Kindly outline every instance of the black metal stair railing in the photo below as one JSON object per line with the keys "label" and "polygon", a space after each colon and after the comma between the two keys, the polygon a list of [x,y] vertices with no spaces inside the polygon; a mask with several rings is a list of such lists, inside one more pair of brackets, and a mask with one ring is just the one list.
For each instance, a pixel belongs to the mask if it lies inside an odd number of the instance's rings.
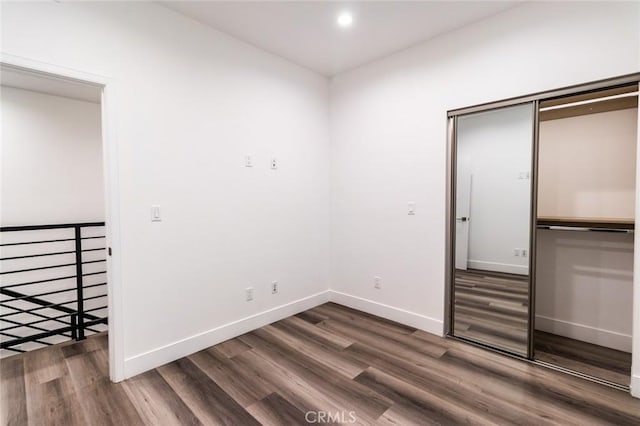
{"label": "black metal stair railing", "polygon": [[28,342],[39,346],[46,346],[59,342],[61,338],[81,340],[89,333],[99,332],[107,325],[106,258],[104,222],[0,227],[0,349],[15,352],[25,352],[20,346]]}

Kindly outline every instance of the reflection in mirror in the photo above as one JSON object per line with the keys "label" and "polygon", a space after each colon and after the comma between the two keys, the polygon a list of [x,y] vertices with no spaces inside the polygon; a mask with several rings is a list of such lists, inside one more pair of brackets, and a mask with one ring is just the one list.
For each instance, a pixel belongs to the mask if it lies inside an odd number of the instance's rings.
{"label": "reflection in mirror", "polygon": [[453,330],[454,335],[518,354],[527,356],[528,344],[529,268],[529,251],[531,212],[531,175],[533,131],[533,104],[526,104],[458,117],[456,132],[455,256]]}

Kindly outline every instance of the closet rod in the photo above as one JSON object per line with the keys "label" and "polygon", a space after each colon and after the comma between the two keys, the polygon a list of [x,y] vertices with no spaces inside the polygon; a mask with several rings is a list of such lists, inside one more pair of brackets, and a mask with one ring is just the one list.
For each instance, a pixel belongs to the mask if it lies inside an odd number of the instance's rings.
{"label": "closet rod", "polygon": [[636,92],[625,93],[616,95],[606,96],[601,98],[597,98],[580,101],[564,104],[546,107],[540,108],[540,112],[548,111],[553,110],[571,107],[610,100],[634,96],[637,96],[639,92],[635,91]]}
{"label": "closet rod", "polygon": [[555,230],[566,231],[589,232],[603,232],[626,233],[634,233],[634,230],[628,229],[603,228],[595,227],[585,227],[563,226],[538,225],[536,229],[542,229]]}

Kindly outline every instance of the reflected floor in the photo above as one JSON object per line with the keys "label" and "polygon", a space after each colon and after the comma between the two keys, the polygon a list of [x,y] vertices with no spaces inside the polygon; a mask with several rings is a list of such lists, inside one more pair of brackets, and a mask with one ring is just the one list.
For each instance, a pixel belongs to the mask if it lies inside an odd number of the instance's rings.
{"label": "reflected floor", "polygon": [[535,335],[535,356],[536,360],[542,361],[625,386],[629,386],[631,370],[631,354],[613,349],[600,346],[536,330]]}
{"label": "reflected floor", "polygon": [[469,339],[523,355],[527,354],[528,314],[528,276],[476,270],[456,270],[455,287],[455,318],[454,335]]}

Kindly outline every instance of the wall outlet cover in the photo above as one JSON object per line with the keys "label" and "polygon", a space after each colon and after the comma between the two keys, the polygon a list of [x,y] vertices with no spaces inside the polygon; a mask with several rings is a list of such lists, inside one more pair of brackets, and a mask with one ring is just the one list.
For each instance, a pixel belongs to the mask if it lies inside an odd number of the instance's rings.
{"label": "wall outlet cover", "polygon": [[382,285],[381,281],[382,281],[381,277],[377,276],[374,276],[374,288],[377,289],[381,289],[381,285]]}

